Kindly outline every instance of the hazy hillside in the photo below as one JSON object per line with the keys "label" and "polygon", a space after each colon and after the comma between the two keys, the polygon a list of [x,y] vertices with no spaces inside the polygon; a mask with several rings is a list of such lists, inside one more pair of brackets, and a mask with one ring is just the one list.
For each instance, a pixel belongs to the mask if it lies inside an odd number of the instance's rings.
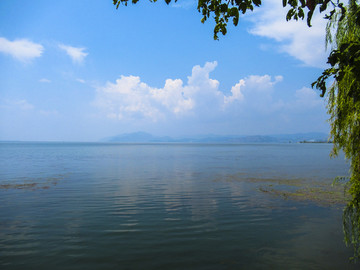
{"label": "hazy hillside", "polygon": [[327,142],[328,135],[324,133],[309,133],[287,134],[263,135],[242,136],[240,135],[206,135],[182,137],[178,137],[174,138],[167,136],[155,136],[151,134],[144,132],[136,132],[134,133],[126,133],[103,139],[102,141],[107,142],[137,143],[153,143],[157,142],[192,143],[284,143],[311,142]]}

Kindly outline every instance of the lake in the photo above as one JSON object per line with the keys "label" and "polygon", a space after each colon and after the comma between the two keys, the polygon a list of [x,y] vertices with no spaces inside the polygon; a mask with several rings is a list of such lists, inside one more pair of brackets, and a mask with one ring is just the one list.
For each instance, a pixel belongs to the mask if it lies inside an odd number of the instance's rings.
{"label": "lake", "polygon": [[329,159],[331,144],[151,144],[81,143],[28,143],[2,142],[0,146],[0,269],[358,269],[359,265],[348,263],[353,251],[343,243],[342,222],[342,205],[334,204],[324,205],[311,201],[300,201],[260,191],[261,185],[275,186],[284,181],[320,182],[330,186],[336,176],[348,175],[348,166],[343,157]]}

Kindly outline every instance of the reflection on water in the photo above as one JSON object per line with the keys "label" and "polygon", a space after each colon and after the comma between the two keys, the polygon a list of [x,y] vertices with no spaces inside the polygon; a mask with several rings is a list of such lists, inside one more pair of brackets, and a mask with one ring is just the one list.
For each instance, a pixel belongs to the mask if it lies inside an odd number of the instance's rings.
{"label": "reflection on water", "polygon": [[[315,179],[331,183],[334,176],[346,174],[348,167],[341,159],[333,160],[327,159],[331,145],[165,145],[69,144],[4,144],[0,145],[0,185],[22,184],[21,180],[24,176],[34,182],[60,175],[64,176],[47,189],[0,188],[0,265],[2,269],[46,268],[57,269],[357,269],[347,261],[352,252],[344,247],[341,223],[341,207],[321,207],[311,203],[288,200],[258,192],[257,188],[262,179]],[[244,181],[240,179],[258,179],[258,181]]]}

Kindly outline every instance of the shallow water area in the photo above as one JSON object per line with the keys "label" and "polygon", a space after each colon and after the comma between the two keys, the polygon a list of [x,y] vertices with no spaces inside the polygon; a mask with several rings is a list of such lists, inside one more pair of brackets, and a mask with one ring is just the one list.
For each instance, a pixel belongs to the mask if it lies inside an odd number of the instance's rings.
{"label": "shallow water area", "polygon": [[0,143],[0,265],[2,269],[46,268],[57,269],[289,269],[357,269],[358,265],[348,263],[353,250],[345,247],[342,232],[342,205],[320,205],[310,201],[297,201],[259,191],[259,187],[271,178],[286,181],[301,179],[306,182],[314,180],[331,185],[334,177],[348,174],[348,166],[342,158],[329,159],[331,145],[325,144],[232,145],[202,144],[117,144],[95,143]]}

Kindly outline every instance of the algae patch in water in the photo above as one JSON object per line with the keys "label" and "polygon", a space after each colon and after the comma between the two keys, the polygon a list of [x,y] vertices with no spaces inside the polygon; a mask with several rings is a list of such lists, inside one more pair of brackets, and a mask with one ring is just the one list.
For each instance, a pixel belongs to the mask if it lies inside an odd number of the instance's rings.
{"label": "algae patch in water", "polygon": [[0,189],[6,189],[4,190],[14,189],[33,190],[44,189],[48,189],[58,184],[58,182],[65,178],[65,175],[56,175],[58,176],[50,177],[43,177],[35,178],[25,177],[20,179],[16,179],[9,181],[3,181],[0,185]]}
{"label": "algae patch in water", "polygon": [[326,206],[335,205],[345,205],[349,201],[350,197],[346,190],[344,190],[344,187],[338,186],[328,186],[316,187],[306,186],[302,188],[299,188],[293,191],[284,190],[279,188],[268,185],[262,185],[257,189],[262,192],[282,197],[285,199],[290,199],[300,201],[310,201],[322,205]]}
{"label": "algae patch in water", "polygon": [[[246,182],[254,184],[254,187],[260,192],[274,196],[280,197],[284,199],[315,203],[322,206],[344,206],[352,198],[348,192],[348,188],[346,182],[334,181],[331,180],[327,181],[323,180],[299,178],[291,179],[281,179],[261,177],[247,177],[243,174],[238,174],[222,176],[221,181],[230,182]],[[220,179],[215,180],[220,182]]]}
{"label": "algae patch in water", "polygon": [[326,206],[339,205],[345,205],[349,200],[351,198],[346,185],[340,184],[333,184],[324,182],[312,181],[310,180],[306,181],[302,181],[301,184],[296,181],[285,181],[279,180],[277,185],[266,183],[261,184],[258,188],[259,191],[284,198],[293,200],[306,202],[306,201],[315,203],[319,205]]}

